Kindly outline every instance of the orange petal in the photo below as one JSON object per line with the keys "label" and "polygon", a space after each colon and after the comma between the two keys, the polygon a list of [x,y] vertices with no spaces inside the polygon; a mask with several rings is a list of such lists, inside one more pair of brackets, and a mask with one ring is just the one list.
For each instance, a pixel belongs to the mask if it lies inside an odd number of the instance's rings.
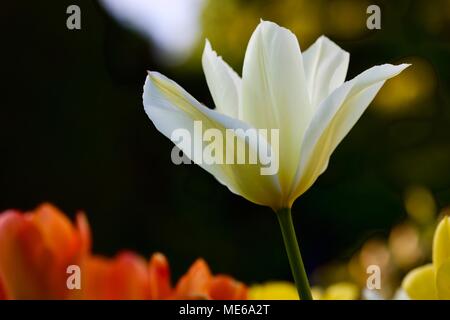
{"label": "orange petal", "polygon": [[51,204],[45,203],[32,212],[27,213],[27,218],[31,220],[40,230],[49,249],[51,249],[55,255],[56,258],[63,262],[67,257],[71,257],[80,249],[81,239],[77,236],[76,231],[71,222],[64,214]]}
{"label": "orange petal", "polygon": [[109,273],[111,261],[105,258],[96,256],[90,256],[86,259],[82,273],[82,297],[85,299],[108,299],[111,284],[109,283],[110,279]]}
{"label": "orange petal", "polygon": [[43,237],[36,225],[19,213],[15,211],[10,211],[3,213],[0,217],[0,277],[3,281],[4,289],[10,299],[43,299],[56,297],[57,293],[53,291],[50,283],[49,278],[53,272],[52,266],[53,258],[52,254],[44,244]]}
{"label": "orange petal", "polygon": [[152,255],[149,263],[150,299],[154,300],[158,300],[165,299],[169,298],[172,292],[170,280],[170,270],[168,262],[166,258],[162,253],[156,253]]}
{"label": "orange petal", "polygon": [[209,267],[203,259],[197,259],[194,263],[190,268],[186,274],[182,276],[177,285],[175,291],[174,299],[209,299],[209,288],[212,278],[212,276]]}
{"label": "orange petal", "polygon": [[91,250],[92,242],[91,237],[91,233],[89,224],[85,214],[81,212],[77,214],[76,219],[76,226],[80,240],[81,244],[81,250],[82,254],[88,254]]}
{"label": "orange petal", "polygon": [[84,299],[111,299],[115,300],[138,299],[149,299],[149,278],[146,261],[142,258],[130,252],[123,252],[113,259],[109,259],[98,257],[91,257],[87,259],[85,267],[85,279],[83,293]]}
{"label": "orange petal", "polygon": [[231,277],[226,275],[217,275],[212,279],[209,291],[210,298],[214,300],[247,300],[247,287],[242,283],[235,280]]}
{"label": "orange petal", "polygon": [[0,278],[0,300],[5,300],[7,299],[6,292],[3,286],[2,280]]}
{"label": "orange petal", "polygon": [[0,276],[3,280],[4,289],[10,299],[62,299],[75,296],[75,293],[67,288],[66,282],[68,276],[66,272],[68,265],[77,265],[82,266],[83,258],[88,252],[90,245],[90,231],[86,220],[83,215],[77,218],[77,229],[71,224],[70,220],[66,218],[64,214],[50,204],[43,204],[34,211],[25,214],[15,211],[4,212],[0,217]]}

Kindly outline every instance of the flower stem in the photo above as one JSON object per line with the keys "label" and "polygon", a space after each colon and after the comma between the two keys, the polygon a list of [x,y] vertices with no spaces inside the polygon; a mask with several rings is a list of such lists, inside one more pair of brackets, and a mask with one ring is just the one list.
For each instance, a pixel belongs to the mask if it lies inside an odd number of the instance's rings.
{"label": "flower stem", "polygon": [[290,208],[284,208],[276,211],[282,234],[292,273],[295,281],[299,296],[301,300],[313,300],[310,287],[298,244],[292,219],[291,210]]}

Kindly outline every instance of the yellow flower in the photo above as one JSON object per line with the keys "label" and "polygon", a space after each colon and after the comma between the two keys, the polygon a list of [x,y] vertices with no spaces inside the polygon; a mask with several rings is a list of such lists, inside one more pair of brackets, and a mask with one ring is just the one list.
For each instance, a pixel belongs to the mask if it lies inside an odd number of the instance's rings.
{"label": "yellow flower", "polygon": [[290,282],[284,281],[273,281],[262,284],[254,285],[250,287],[249,292],[249,299],[252,300],[298,300],[299,298],[295,285]]}
{"label": "yellow flower", "polygon": [[433,259],[432,263],[415,269],[408,274],[403,281],[402,287],[411,299],[430,300],[435,299],[450,300],[450,217],[445,217],[439,224],[435,232],[433,243]]}
{"label": "yellow flower", "polygon": [[355,284],[347,282],[339,282],[328,287],[321,296],[318,297],[319,300],[355,300],[359,298],[360,294],[360,290]]}
{"label": "yellow flower", "polygon": [[[249,290],[249,300],[298,300],[299,298],[295,285],[289,282],[279,281],[274,281],[251,286]],[[346,282],[340,282],[332,285],[323,290],[318,287],[314,287],[311,289],[314,300],[356,300],[360,295],[359,289],[355,284]]]}

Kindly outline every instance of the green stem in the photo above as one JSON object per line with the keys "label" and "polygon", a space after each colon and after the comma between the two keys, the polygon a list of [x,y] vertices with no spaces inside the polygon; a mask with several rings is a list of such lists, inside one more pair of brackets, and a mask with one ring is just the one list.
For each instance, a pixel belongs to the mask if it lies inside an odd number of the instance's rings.
{"label": "green stem", "polygon": [[310,287],[298,244],[292,219],[291,210],[290,208],[284,208],[277,211],[277,214],[282,234],[292,273],[295,281],[299,296],[301,300],[313,300]]}

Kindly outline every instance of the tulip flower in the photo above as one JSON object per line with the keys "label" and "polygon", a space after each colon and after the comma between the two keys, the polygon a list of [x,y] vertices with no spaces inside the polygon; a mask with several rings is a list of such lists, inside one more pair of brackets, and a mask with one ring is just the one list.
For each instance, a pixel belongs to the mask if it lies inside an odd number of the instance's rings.
{"label": "tulip flower", "polygon": [[[130,299],[137,300],[151,299],[150,291],[151,293],[150,275],[153,271],[154,265],[147,267],[147,262],[141,257],[131,252],[124,252],[111,259],[99,256],[89,256],[85,264],[83,286],[83,299],[96,300],[128,300]],[[155,281],[153,285],[158,286],[159,283]]]}
{"label": "tulip flower", "polygon": [[146,112],[158,130],[170,138],[173,130],[177,128],[192,130],[194,121],[201,120],[205,128],[215,128],[219,130],[257,128],[278,129],[280,133],[280,163],[278,175],[270,176],[261,175],[260,171],[245,165],[201,164],[204,169],[211,173],[232,191],[256,203],[278,209],[291,207],[295,199],[307,190],[326,168],[330,155],[361,115],[386,80],[400,73],[407,65],[387,65],[375,66],[349,81],[344,82],[350,55],[325,37],[321,37],[307,50],[302,54],[295,35],[274,23],[262,21],[251,37],[245,56],[242,79],[215,53],[207,41],[203,54],[202,63],[208,86],[216,106],[215,111],[205,107],[174,82],[156,72],[149,72],[144,88],[143,101]]}
{"label": "tulip flower", "polygon": [[5,290],[2,283],[1,278],[0,281],[0,300],[5,300],[7,299]]}
{"label": "tulip flower", "polygon": [[[299,298],[296,288],[293,283],[281,281],[273,281],[262,284],[254,285],[249,288],[249,300],[298,300]],[[319,287],[314,287],[311,289],[313,298],[316,300],[357,300],[360,296],[360,289],[355,284],[348,282],[338,282],[323,289]]]}
{"label": "tulip flower", "polygon": [[[166,299],[220,299],[226,300],[247,298],[247,286],[226,275],[213,275],[205,261],[201,259],[197,260],[175,286],[171,285],[169,264],[165,256],[160,253],[153,254],[149,262],[133,252],[125,251],[111,259],[90,253],[91,244],[89,227],[84,214],[78,214],[74,226],[60,211],[50,204],[43,204],[33,211],[25,213],[10,210],[0,214],[0,299],[111,299],[115,300],[134,299],[142,300],[147,299],[157,300]],[[73,265],[80,266],[81,288],[69,289],[67,267]]]}
{"label": "tulip flower", "polygon": [[198,259],[191,267],[185,275],[180,279],[175,288],[172,298],[177,299],[203,299],[226,300],[240,300],[247,299],[247,287],[243,284],[226,275],[219,275],[213,276],[209,268],[204,260]]}
{"label": "tulip flower", "polygon": [[[298,247],[290,211],[293,202],[308,189],[325,170],[332,153],[360,117],[386,80],[398,74],[409,65],[384,64],[370,68],[349,81],[345,80],[350,55],[323,35],[302,54],[297,39],[292,32],[271,22],[262,21],[251,36],[244,58],[242,78],[213,51],[207,40],[201,62],[216,109],[210,109],[203,105],[172,80],[156,72],[149,72],[144,86],[143,101],[145,111],[157,129],[170,139],[174,131],[181,128],[195,136],[196,122],[201,122],[205,131],[212,128],[225,136],[231,130],[236,133],[234,137],[238,142],[239,146],[225,147],[219,152],[226,155],[245,145],[250,156],[261,149],[267,150],[279,160],[279,171],[272,175],[262,174],[263,162],[242,164],[202,161],[186,144],[178,145],[185,155],[190,158],[232,191],[257,204],[269,206],[277,212],[291,266],[302,299],[311,299],[311,294]],[[279,144],[267,137],[256,139],[247,139],[238,133],[250,129],[279,130]]]}
{"label": "tulip flower", "polygon": [[76,297],[77,291],[72,291],[67,288],[67,267],[71,265],[81,265],[90,248],[90,236],[88,224],[83,214],[77,214],[75,227],[58,209],[49,204],[44,204],[31,212],[23,213],[12,210],[0,214],[0,283],[0,297],[2,291],[1,286],[3,285],[4,298],[11,299],[64,299]]}
{"label": "tulip flower", "polygon": [[86,263],[86,278],[84,283],[83,298],[101,300],[107,299],[122,300],[126,299],[141,300],[150,299],[154,300],[173,299],[205,299],[224,300],[247,299],[247,289],[245,285],[225,275],[213,276],[204,260],[200,259],[195,262],[188,271],[178,282],[175,287],[171,286],[169,265],[165,256],[159,253],[154,254],[148,263],[141,257],[131,252],[124,252],[112,259],[96,256],[89,257]]}
{"label": "tulip flower", "polygon": [[433,246],[432,263],[417,268],[411,271],[405,278],[402,283],[402,287],[410,299],[431,300],[439,299],[446,300],[450,300],[450,217],[446,216],[441,220],[436,229],[433,240]]}
{"label": "tulip flower", "polygon": [[252,300],[298,300],[299,296],[295,285],[289,282],[281,281],[272,281],[261,284],[252,285],[249,289],[249,299]]}

